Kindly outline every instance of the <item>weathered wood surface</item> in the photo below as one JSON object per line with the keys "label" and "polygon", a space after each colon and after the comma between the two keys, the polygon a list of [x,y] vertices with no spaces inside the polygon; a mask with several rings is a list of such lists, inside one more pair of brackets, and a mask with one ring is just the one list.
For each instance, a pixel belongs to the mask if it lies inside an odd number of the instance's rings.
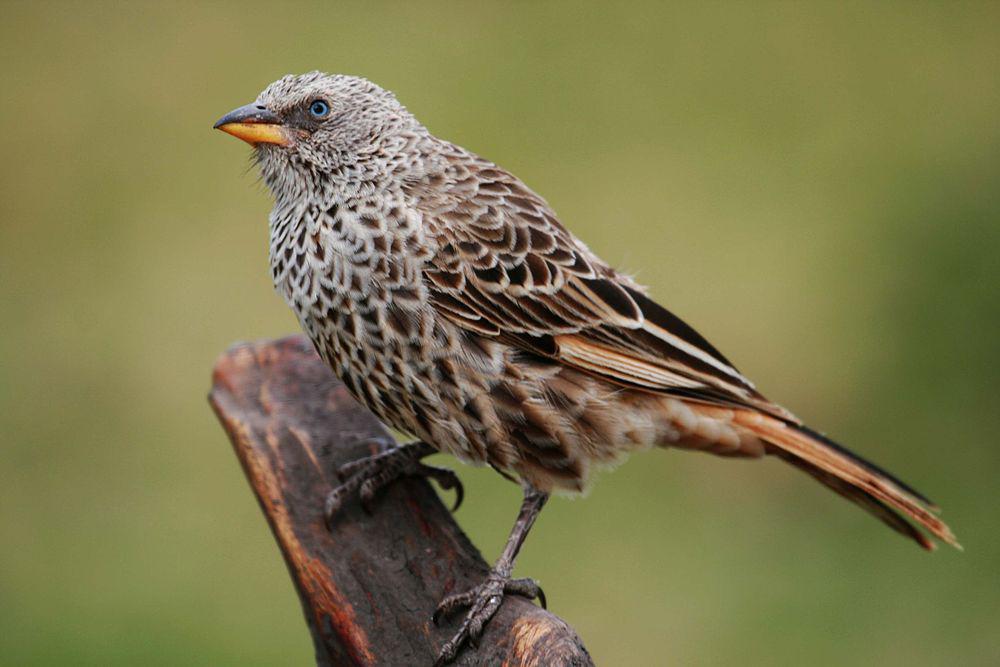
{"label": "weathered wood surface", "polygon": [[[210,401],[225,428],[281,550],[301,600],[314,643],[317,665],[432,665],[439,647],[456,631],[461,615],[437,627],[430,620],[437,603],[446,595],[479,583],[489,568],[425,480],[409,478],[390,485],[373,502],[373,513],[368,515],[357,501],[347,502],[329,532],[322,519],[323,500],[336,481],[337,466],[373,452],[371,438],[386,435],[378,421],[348,394],[301,335],[278,340],[235,345],[215,365]],[[507,598],[483,635],[478,648],[466,647],[454,662],[459,665],[593,665],[577,634],[562,620],[520,597]]]}

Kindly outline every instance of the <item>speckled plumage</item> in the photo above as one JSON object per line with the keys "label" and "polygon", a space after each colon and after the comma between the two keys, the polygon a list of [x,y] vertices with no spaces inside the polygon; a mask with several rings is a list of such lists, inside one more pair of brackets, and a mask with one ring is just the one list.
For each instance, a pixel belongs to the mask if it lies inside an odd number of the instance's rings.
{"label": "speckled plumage", "polygon": [[[351,392],[386,423],[466,462],[491,465],[541,493],[583,491],[595,468],[619,461],[625,453],[653,446],[673,446],[747,458],[772,453],[800,468],[927,548],[933,545],[904,515],[947,542],[955,540],[923,495],[808,428],[785,409],[767,400],[706,339],[653,301],[633,280],[604,263],[560,223],[547,203],[508,171],[466,150],[433,136],[389,93],[362,78],[314,73],[277,80],[258,97],[256,109],[267,109],[282,126],[282,142],[257,144],[256,157],[276,203],[270,217],[270,263],[275,286],[296,314],[318,350]],[[328,118],[311,119],[308,105],[319,98],[330,105]]]}
{"label": "speckled plumage", "polygon": [[[264,176],[277,201],[270,222],[270,261],[275,284],[318,349],[355,395],[390,426],[414,435],[470,463],[488,463],[524,479],[540,490],[582,491],[594,464],[611,463],[635,448],[672,444],[750,455],[763,453],[759,440],[726,424],[725,410],[696,410],[675,398],[636,391],[597,376],[583,364],[571,366],[548,357],[554,336],[590,333],[612,342],[638,325],[633,313],[617,313],[601,296],[610,289],[636,313],[635,296],[642,292],[630,279],[607,266],[562,227],[544,201],[503,169],[431,135],[384,91],[361,79],[315,75],[282,79],[262,93],[259,102],[275,109],[292,108],[333,86],[343,104],[358,109],[375,102],[391,110],[392,135],[379,134],[360,151],[333,162],[320,153],[317,164],[280,148],[264,147],[259,157]],[[709,386],[693,368],[685,379],[668,373],[667,378],[690,389]],[[749,399],[755,395],[749,384],[733,370],[733,389]]]}

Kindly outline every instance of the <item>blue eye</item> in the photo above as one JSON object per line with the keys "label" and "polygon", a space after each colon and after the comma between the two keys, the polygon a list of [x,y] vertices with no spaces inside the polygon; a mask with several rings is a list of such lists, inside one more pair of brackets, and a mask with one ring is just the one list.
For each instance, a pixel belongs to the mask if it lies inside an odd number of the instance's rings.
{"label": "blue eye", "polygon": [[311,103],[309,110],[311,115],[317,118],[322,118],[329,114],[330,108],[326,102],[322,100],[316,100]]}

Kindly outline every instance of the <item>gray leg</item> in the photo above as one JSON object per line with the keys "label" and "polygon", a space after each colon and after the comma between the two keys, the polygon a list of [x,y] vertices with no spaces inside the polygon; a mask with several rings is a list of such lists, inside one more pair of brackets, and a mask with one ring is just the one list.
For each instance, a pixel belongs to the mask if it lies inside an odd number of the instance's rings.
{"label": "gray leg", "polygon": [[440,667],[454,659],[466,639],[474,644],[481,634],[485,625],[501,606],[504,595],[513,594],[531,598],[538,598],[545,608],[545,597],[537,583],[530,579],[511,579],[515,559],[529,531],[549,496],[529,487],[525,491],[520,512],[502,553],[484,582],[470,590],[446,597],[439,605],[434,615],[435,623],[463,608],[469,609],[458,631],[442,648],[435,664]]}

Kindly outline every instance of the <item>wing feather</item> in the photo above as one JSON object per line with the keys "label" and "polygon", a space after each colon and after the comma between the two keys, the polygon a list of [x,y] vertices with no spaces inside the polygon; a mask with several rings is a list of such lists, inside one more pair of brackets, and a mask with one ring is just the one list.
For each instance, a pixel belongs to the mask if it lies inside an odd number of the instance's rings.
{"label": "wing feather", "polygon": [[560,224],[544,200],[503,169],[453,145],[440,155],[442,172],[408,184],[408,192],[423,216],[425,231],[433,250],[424,268],[425,282],[436,310],[460,327],[635,390],[675,395],[691,401],[730,407],[736,424],[763,439],[770,452],[805,470],[831,489],[862,506],[897,531],[930,549],[934,544],[907,520],[914,521],[942,540],[958,546],[953,534],[932,512],[935,507],[921,495],[886,472],[802,425],[792,414],[765,399],[731,362],[691,327],[651,299],[631,279],[606,265]]}
{"label": "wing feather", "polygon": [[407,188],[424,217],[424,228],[436,249],[424,269],[433,304],[454,323],[478,334],[501,338],[536,354],[542,354],[618,384],[655,392],[678,393],[693,399],[750,406],[787,419],[791,415],[763,398],[723,355],[691,327],[651,299],[631,279],[608,266],[562,226],[544,200],[505,170],[453,145],[441,156],[443,176],[412,182]]}

